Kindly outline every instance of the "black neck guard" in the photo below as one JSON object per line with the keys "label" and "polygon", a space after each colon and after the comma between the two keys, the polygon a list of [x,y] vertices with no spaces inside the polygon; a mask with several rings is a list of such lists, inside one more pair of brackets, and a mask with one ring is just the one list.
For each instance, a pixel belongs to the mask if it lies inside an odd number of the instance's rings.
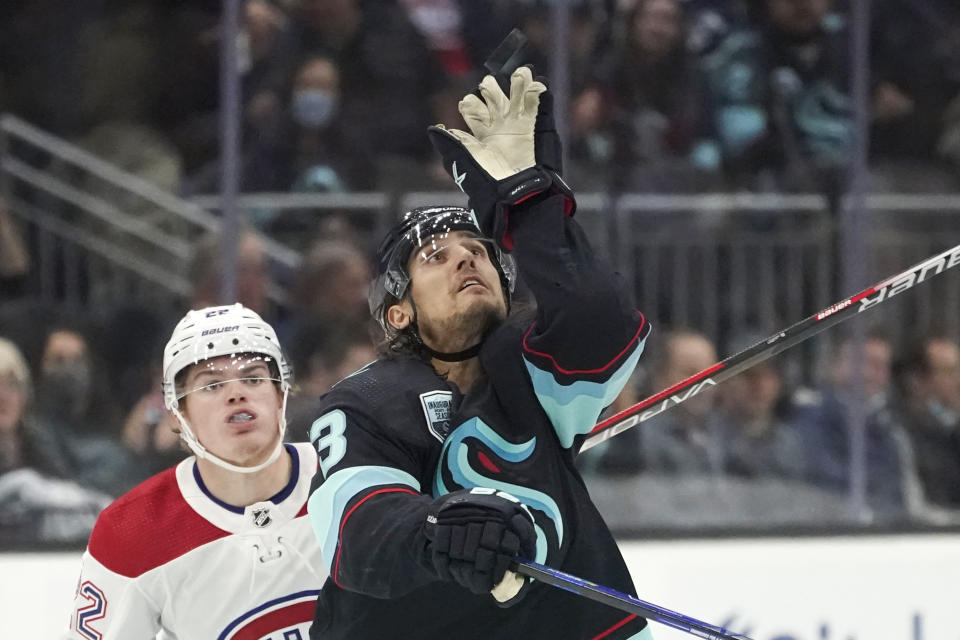
{"label": "black neck guard", "polygon": [[453,353],[446,353],[435,351],[420,340],[422,347],[427,354],[432,358],[446,362],[459,362],[467,360],[477,356],[482,348],[483,341],[480,342],[473,346],[461,351]]}

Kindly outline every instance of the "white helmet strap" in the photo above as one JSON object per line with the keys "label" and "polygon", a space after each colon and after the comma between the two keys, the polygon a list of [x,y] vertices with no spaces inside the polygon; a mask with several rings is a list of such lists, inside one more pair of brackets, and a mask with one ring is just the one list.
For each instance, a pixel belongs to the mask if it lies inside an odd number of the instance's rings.
{"label": "white helmet strap", "polygon": [[289,387],[285,387],[283,391],[282,405],[278,423],[279,436],[276,446],[268,458],[262,463],[252,466],[242,466],[233,464],[215,455],[200,443],[187,421],[176,406],[170,410],[175,415],[181,426],[180,437],[199,459],[205,459],[222,468],[234,472],[248,474],[257,472],[269,466],[278,459],[284,447],[284,436],[286,428],[286,409],[289,392]]}

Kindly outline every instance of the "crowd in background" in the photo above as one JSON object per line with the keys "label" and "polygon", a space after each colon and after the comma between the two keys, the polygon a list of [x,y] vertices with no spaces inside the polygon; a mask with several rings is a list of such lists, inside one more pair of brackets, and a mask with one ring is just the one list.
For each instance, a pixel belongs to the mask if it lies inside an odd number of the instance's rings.
{"label": "crowd in background", "polygon": [[[666,191],[733,188],[837,192],[851,157],[854,107],[851,91],[850,18],[847,0],[584,0],[572,3],[567,50],[570,91],[568,148],[570,183],[595,190]],[[243,132],[242,189],[246,191],[296,191],[331,192],[448,187],[422,132],[430,122],[457,122],[456,102],[482,76],[484,59],[512,27],[519,27],[530,37],[525,57],[543,72],[551,72],[551,2],[532,0],[247,0],[242,3],[240,54]],[[0,110],[16,114],[183,195],[218,190],[220,1],[13,0],[0,8]],[[951,0],[877,0],[872,3],[869,103],[874,188],[898,191],[955,189],[960,147],[960,8]]]}
{"label": "crowd in background", "polygon": [[[575,188],[615,191],[689,192],[730,189],[840,193],[854,144],[847,5],[841,0],[600,0],[570,6],[568,175]],[[514,0],[245,0],[239,46],[243,101],[242,190],[247,191],[351,192],[450,188],[427,143],[427,124],[459,122],[455,103],[480,78],[483,60],[512,26],[520,27],[530,39],[526,57],[545,73],[550,67],[550,3]],[[846,514],[851,464],[851,407],[862,407],[866,520],[883,523],[953,524],[960,509],[960,346],[955,335],[920,335],[914,344],[898,344],[877,329],[868,333],[862,357],[837,333],[828,368],[815,382],[799,384],[773,359],[729,381],[723,390],[701,394],[582,456],[586,476],[607,482],[648,480],[641,497],[657,525],[656,509],[683,508],[690,487],[734,483],[804,489],[812,524],[834,507]],[[32,247],[0,202],[0,544],[83,543],[98,511],[114,497],[186,455],[162,402],[159,376],[163,342],[184,310],[218,303],[220,257],[215,236],[197,243],[189,271],[192,291],[180,308],[152,308],[122,301],[91,313],[37,299],[31,285]],[[11,112],[169,190],[186,196],[217,191],[218,181],[219,1],[17,0],[0,5],[0,112]],[[960,166],[960,6],[951,0],[874,0],[870,92],[871,189],[896,191],[956,191]],[[290,438],[304,439],[317,395],[375,357],[376,334],[368,321],[369,241],[333,223],[307,241],[302,266],[290,278],[290,300],[279,306],[267,296],[269,276],[259,235],[245,230],[238,245],[237,298],[275,326],[296,372],[296,390],[288,410]],[[659,326],[636,375],[612,410],[668,387],[779,328],[763,326],[718,346],[692,328]],[[689,521],[703,503],[686,502]],[[252,222],[269,231],[270,215]]]}

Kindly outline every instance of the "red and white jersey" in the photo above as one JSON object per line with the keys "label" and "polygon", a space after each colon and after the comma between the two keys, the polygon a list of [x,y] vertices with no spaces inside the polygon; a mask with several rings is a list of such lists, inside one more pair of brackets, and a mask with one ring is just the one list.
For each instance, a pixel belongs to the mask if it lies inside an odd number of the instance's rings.
{"label": "red and white jersey", "polygon": [[308,442],[286,446],[294,462],[289,484],[271,499],[242,509],[220,502],[205,488],[192,456],[139,485],[106,508],[98,518],[84,557],[67,639],[74,640],[144,640],[156,638],[167,640],[307,640],[317,596],[327,574],[306,510],[310,484],[317,467],[317,454]]}

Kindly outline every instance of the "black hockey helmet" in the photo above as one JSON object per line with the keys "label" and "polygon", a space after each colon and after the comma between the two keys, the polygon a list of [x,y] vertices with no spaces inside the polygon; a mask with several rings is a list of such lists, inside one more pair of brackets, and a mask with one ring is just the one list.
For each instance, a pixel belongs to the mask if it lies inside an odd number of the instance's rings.
{"label": "black hockey helmet", "polygon": [[406,266],[413,251],[420,248],[429,241],[436,242],[453,231],[467,231],[475,234],[486,243],[491,260],[499,275],[504,294],[508,304],[516,282],[516,267],[512,257],[502,252],[496,244],[483,235],[472,211],[456,206],[417,207],[404,214],[398,224],[389,231],[377,251],[376,275],[370,287],[368,301],[371,313],[389,335],[396,333],[386,320],[385,310],[389,307],[388,296],[400,301],[409,289],[410,277]]}

